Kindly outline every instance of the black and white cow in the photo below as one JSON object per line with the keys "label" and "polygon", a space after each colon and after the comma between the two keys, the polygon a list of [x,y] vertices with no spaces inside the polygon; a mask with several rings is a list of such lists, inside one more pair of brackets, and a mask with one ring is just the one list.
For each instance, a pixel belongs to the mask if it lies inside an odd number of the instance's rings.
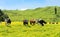
{"label": "black and white cow", "polygon": [[5,23],[8,27],[9,24],[11,24],[11,22],[10,18],[5,18]]}
{"label": "black and white cow", "polygon": [[37,22],[38,23],[42,25],[43,26],[45,26],[43,25],[47,23],[47,22],[41,19],[38,19]]}

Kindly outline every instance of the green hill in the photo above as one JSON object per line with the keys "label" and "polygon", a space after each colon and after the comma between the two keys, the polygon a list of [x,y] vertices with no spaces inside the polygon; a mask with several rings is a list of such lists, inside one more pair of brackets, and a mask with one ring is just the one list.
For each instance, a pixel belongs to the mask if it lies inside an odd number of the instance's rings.
{"label": "green hill", "polygon": [[43,19],[48,22],[60,22],[60,7],[56,7],[57,9],[57,14],[55,14],[55,6],[53,6],[49,7],[40,8],[32,9],[28,9],[23,11],[21,10],[3,10],[3,12],[9,16],[12,21],[22,21],[24,19],[28,19],[28,20],[33,18],[36,19],[42,18]]}

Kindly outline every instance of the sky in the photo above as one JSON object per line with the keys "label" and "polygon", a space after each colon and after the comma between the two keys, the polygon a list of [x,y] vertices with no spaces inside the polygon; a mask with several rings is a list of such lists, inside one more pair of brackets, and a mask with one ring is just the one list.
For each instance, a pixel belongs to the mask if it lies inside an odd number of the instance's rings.
{"label": "sky", "polygon": [[9,9],[7,10],[14,9],[12,10],[18,9],[23,10],[28,9],[32,9],[40,7],[53,6],[60,6],[60,0],[0,0],[0,9]]}

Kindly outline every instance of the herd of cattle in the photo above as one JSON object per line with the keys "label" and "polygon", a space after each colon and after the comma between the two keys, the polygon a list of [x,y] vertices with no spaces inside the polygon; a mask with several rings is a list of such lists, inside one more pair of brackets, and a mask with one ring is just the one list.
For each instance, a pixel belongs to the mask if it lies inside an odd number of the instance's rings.
{"label": "herd of cattle", "polygon": [[[37,19],[33,19],[29,20],[25,19],[23,21],[23,25],[28,26],[28,24],[29,22],[31,26],[32,24],[32,26],[36,24],[41,24],[39,25],[45,26],[43,25],[48,23],[46,21],[42,19],[39,19],[35,20]],[[7,26],[11,24],[11,20],[8,18],[6,18],[4,22],[5,22]],[[49,22],[49,24],[54,24],[56,23],[54,22]],[[59,23],[57,22],[56,22],[57,25]]]}
{"label": "herd of cattle", "polygon": [[23,20],[23,24],[25,25],[29,25],[28,24],[29,21],[31,25],[34,25],[39,23],[40,25],[45,26],[43,25],[47,23],[47,22],[41,19],[36,20],[32,19],[31,20],[27,21],[29,20]]}
{"label": "herd of cattle", "polygon": [[[47,22],[41,19],[36,20],[34,19],[28,20],[30,21],[26,20],[27,19],[23,20],[23,25],[28,26],[29,21],[30,23],[32,26],[39,23],[40,25],[45,26],[43,25],[47,23]],[[11,21],[8,17],[6,20],[5,18],[6,25],[12,24],[11,23]]]}

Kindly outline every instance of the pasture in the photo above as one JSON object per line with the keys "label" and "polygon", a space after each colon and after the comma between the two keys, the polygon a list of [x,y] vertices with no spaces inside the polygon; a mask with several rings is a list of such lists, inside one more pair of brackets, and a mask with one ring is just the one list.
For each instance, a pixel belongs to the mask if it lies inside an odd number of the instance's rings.
{"label": "pasture", "polygon": [[[57,7],[57,14],[55,14],[55,10],[53,9],[56,7],[52,6],[51,7],[47,7],[41,8],[40,7],[35,9],[28,9],[23,11],[21,10],[16,9],[18,10],[2,10],[3,12],[4,13],[8,15],[12,22],[8,28],[5,24],[5,22],[1,22],[0,25],[0,37],[60,37],[60,12],[60,7]],[[38,24],[37,24],[33,26],[32,27],[29,23],[29,26],[24,26],[22,23],[23,20],[25,19],[29,20],[33,18],[36,19],[40,19],[41,18],[45,20],[47,22],[59,22],[58,24],[50,24],[48,23],[44,25],[46,26],[42,26]],[[47,15],[48,15],[48,16],[47,17]]]}
{"label": "pasture", "polygon": [[[4,13],[8,15],[11,20],[11,21],[15,22],[24,20],[25,19],[29,20],[33,18],[36,19],[40,19],[41,18],[48,22],[60,22],[60,7],[57,7],[57,14],[55,14],[55,8],[54,10],[55,6],[49,6],[47,7],[43,7],[45,8],[40,7],[33,9],[28,9],[23,11],[21,10],[2,10],[3,12]],[[47,17],[47,15],[48,15],[48,16]]]}
{"label": "pasture", "polygon": [[40,26],[42,25],[37,24],[33,26],[32,26],[29,24],[30,27],[26,26],[23,25],[22,22],[12,22],[10,26],[8,28],[5,24],[5,22],[1,22],[3,23],[0,23],[0,37],[60,37],[60,24],[45,24],[45,26]]}

